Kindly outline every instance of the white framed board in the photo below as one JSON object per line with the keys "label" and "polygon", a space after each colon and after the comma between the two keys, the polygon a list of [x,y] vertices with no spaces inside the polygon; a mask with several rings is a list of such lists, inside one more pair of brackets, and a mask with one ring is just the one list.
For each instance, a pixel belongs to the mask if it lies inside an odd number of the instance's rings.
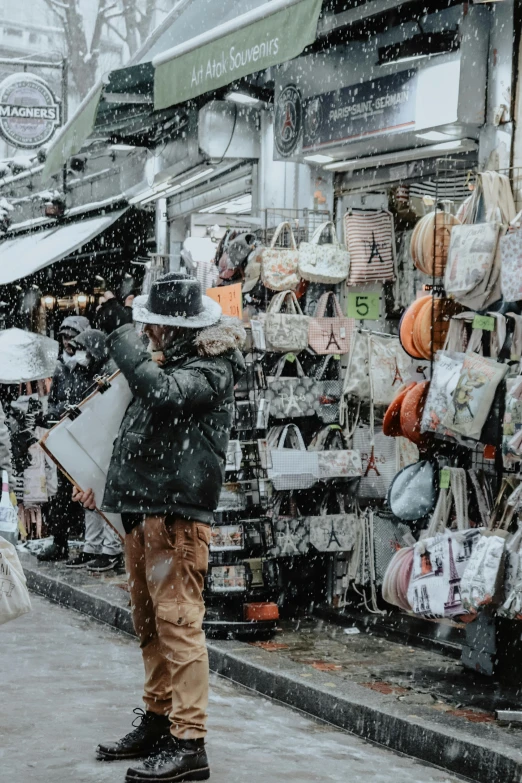
{"label": "white framed board", "polygon": [[132,399],[132,394],[125,378],[119,370],[105,381],[99,383],[98,388],[76,407],[74,414],[69,413],[56,424],[40,441],[40,445],[73,484],[83,491],[91,488],[94,492],[97,509],[110,526],[124,539],[125,533],[120,515],[100,511],[99,507],[103,499],[108,471],[115,440],[125,413]]}

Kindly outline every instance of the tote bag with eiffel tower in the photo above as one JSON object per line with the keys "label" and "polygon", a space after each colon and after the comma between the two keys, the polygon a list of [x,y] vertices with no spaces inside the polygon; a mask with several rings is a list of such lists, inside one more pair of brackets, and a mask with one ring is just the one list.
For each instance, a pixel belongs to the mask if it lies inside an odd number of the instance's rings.
{"label": "tote bag with eiffel tower", "polygon": [[396,255],[394,227],[392,214],[383,210],[377,212],[373,211],[353,213],[348,212],[344,218],[345,242],[350,254],[350,267],[348,281],[348,285],[358,285],[376,281],[395,280]]}
{"label": "tote bag with eiffel tower", "polygon": [[352,443],[352,448],[360,453],[362,466],[362,472],[357,491],[357,497],[363,500],[384,499],[387,495],[388,489],[397,471],[397,451],[398,445],[395,438],[386,436],[381,431],[377,430],[372,434],[372,429],[369,425],[359,424],[354,431]]}

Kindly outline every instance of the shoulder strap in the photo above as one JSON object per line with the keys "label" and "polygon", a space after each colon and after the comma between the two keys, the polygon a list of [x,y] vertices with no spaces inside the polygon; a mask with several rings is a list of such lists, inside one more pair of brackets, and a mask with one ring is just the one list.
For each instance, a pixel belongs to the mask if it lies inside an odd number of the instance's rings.
{"label": "shoulder strap", "polygon": [[296,251],[297,247],[290,222],[286,221],[282,221],[277,227],[272,239],[270,246],[271,248],[275,247],[277,241],[283,229],[287,227],[290,233],[291,243],[293,249]]}
{"label": "shoulder strap", "polygon": [[311,240],[311,244],[318,244],[321,237],[325,230],[329,227],[331,235],[333,241],[332,244],[339,246],[340,244],[338,241],[335,228],[335,224],[331,221],[326,221],[321,224],[317,228],[314,233]]}

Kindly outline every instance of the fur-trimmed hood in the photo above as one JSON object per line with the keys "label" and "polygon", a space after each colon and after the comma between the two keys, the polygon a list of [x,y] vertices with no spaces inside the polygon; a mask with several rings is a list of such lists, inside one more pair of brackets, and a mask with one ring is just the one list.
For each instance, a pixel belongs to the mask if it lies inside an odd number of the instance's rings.
{"label": "fur-trimmed hood", "polygon": [[195,340],[197,351],[200,356],[205,356],[209,357],[220,356],[235,349],[240,350],[244,346],[246,338],[246,333],[244,328],[239,320],[231,317],[221,317],[220,321],[212,327],[206,328],[199,332]]}

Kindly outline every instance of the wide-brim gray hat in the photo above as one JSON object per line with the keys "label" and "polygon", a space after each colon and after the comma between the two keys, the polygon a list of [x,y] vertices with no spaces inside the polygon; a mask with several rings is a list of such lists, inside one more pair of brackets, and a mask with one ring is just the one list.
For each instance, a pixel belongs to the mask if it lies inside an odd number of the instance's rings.
{"label": "wide-brim gray hat", "polygon": [[152,283],[149,293],[135,298],[132,305],[133,311],[133,318],[136,322],[168,326],[180,326],[188,328],[203,328],[211,326],[218,322],[222,314],[221,306],[211,298],[202,294],[200,284],[198,280],[181,273],[169,273],[159,278]]}

